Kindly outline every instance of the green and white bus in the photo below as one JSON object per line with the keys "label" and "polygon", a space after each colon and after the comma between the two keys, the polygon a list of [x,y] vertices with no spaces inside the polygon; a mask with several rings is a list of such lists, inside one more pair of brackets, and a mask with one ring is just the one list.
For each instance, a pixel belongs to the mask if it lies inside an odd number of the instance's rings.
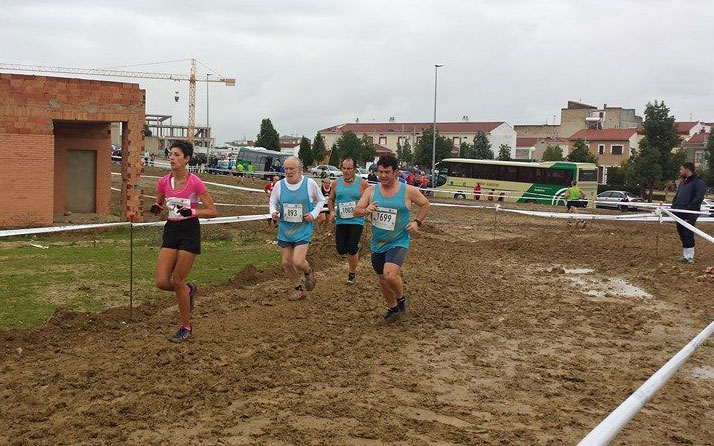
{"label": "green and white bus", "polygon": [[597,194],[597,165],[590,163],[554,162],[524,162],[449,158],[441,161],[438,165],[437,191],[434,196],[442,198],[472,198],[476,184],[481,185],[480,200],[488,200],[490,195],[494,201],[564,205],[563,195],[571,180],[575,180],[587,199],[595,199]]}

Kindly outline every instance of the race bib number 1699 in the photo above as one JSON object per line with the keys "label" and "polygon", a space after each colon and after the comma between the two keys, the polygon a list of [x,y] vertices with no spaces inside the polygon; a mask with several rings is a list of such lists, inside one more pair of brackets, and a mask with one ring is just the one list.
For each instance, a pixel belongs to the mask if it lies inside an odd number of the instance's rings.
{"label": "race bib number 1699", "polygon": [[397,210],[392,208],[380,208],[372,213],[372,226],[385,230],[394,231],[397,217]]}

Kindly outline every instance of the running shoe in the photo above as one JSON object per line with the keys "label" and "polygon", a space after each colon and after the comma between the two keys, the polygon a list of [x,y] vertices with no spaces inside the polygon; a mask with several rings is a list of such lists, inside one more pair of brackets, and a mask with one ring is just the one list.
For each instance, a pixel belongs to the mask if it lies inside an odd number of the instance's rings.
{"label": "running shoe", "polygon": [[356,282],[356,273],[350,272],[347,277],[347,283],[350,284],[355,284]]}
{"label": "running shoe", "polygon": [[310,271],[305,273],[305,290],[310,291],[314,290],[316,284],[316,280],[313,269],[310,269]]}
{"label": "running shoe", "polygon": [[197,287],[194,283],[190,282],[186,284],[189,288],[190,309],[190,312],[192,312],[194,308],[194,302],[197,291]]}
{"label": "running shoe", "polygon": [[389,324],[393,323],[398,320],[400,311],[398,304],[397,306],[393,307],[394,308],[389,308],[383,318],[383,320],[385,324]]}
{"label": "running shoe", "polygon": [[399,310],[405,315],[409,314],[408,313],[409,305],[406,297],[403,296],[403,297],[397,300]]}
{"label": "running shoe", "polygon": [[[681,257],[677,259],[676,262],[681,263],[689,263],[689,261],[690,259],[686,257]],[[691,260],[693,260],[692,258]]]}
{"label": "running shoe", "polygon": [[186,327],[181,326],[174,335],[170,338],[169,337],[169,341],[177,343],[179,343],[188,339],[192,337],[193,336],[192,331],[192,329],[184,328]]}
{"label": "running shoe", "polygon": [[291,297],[288,299],[291,301],[299,301],[304,299],[306,294],[302,286],[303,285],[299,285],[295,287],[295,291]]}

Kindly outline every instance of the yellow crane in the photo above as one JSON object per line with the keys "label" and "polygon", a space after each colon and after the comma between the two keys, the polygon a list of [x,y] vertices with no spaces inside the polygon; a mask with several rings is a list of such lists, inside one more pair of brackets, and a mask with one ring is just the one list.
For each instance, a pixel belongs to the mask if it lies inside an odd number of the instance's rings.
{"label": "yellow crane", "polygon": [[159,79],[179,81],[189,81],[189,103],[188,126],[188,138],[189,142],[193,142],[195,135],[195,108],[196,82],[216,82],[225,84],[227,86],[236,86],[236,78],[227,78],[218,76],[212,79],[207,75],[205,79],[197,77],[196,72],[196,59],[191,59],[191,69],[189,75],[181,74],[162,73],[152,72],[127,71],[108,69],[94,69],[59,67],[1,63],[0,68],[15,71],[23,71],[49,73],[78,74],[111,77],[136,78]]}

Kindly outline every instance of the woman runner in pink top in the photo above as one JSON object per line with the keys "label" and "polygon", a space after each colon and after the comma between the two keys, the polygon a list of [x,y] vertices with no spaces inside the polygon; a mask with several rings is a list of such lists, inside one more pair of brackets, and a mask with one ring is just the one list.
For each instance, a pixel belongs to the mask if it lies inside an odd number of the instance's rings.
{"label": "woman runner in pink top", "polygon": [[[212,218],[218,215],[214,202],[200,178],[194,174],[188,172],[186,167],[193,154],[192,143],[177,141],[170,148],[169,158],[172,172],[160,179],[157,185],[157,198],[150,211],[157,215],[161,214],[165,205],[168,211],[168,219],[164,227],[163,240],[157,263],[156,278],[156,286],[163,290],[175,292],[181,320],[181,325],[176,333],[169,339],[173,342],[180,342],[191,337],[193,333],[190,323],[190,313],[193,309],[197,286],[193,283],[186,283],[186,278],[193,265],[196,255],[200,254],[200,226],[198,217]],[[199,198],[205,208],[199,210]]]}

